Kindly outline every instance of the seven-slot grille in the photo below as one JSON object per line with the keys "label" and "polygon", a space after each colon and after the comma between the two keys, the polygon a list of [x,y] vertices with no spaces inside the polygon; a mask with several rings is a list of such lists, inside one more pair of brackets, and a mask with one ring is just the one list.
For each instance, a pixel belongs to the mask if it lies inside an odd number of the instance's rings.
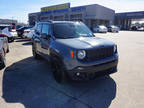
{"label": "seven-slot grille", "polygon": [[111,47],[107,47],[95,49],[86,50],[86,55],[87,53],[85,60],[83,61],[92,61],[108,58],[106,57],[110,57],[114,55],[114,48],[112,45]]}

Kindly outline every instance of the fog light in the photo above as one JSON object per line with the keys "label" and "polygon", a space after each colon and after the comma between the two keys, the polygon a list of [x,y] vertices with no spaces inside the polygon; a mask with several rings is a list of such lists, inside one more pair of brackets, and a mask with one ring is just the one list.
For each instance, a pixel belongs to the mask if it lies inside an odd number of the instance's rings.
{"label": "fog light", "polygon": [[81,76],[80,75],[79,71],[78,73],[76,73],[77,76]]}
{"label": "fog light", "polygon": [[78,67],[79,70],[83,70],[83,68],[82,67]]}

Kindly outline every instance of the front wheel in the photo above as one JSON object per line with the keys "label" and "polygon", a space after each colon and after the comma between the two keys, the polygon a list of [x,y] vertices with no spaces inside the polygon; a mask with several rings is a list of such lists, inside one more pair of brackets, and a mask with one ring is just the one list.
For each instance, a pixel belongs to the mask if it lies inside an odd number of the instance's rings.
{"label": "front wheel", "polygon": [[65,81],[65,70],[63,64],[64,63],[61,63],[59,59],[55,58],[52,58],[51,61],[51,66],[54,78],[56,81],[56,82],[61,83]]}

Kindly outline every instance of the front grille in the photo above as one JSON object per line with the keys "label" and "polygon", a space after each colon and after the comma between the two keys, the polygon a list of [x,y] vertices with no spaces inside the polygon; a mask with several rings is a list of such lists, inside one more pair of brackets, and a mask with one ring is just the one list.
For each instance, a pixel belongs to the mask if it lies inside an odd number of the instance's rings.
{"label": "front grille", "polygon": [[87,53],[86,59],[85,57],[84,61],[94,61],[107,58],[108,57],[110,57],[114,55],[114,53],[113,49],[114,51],[113,46],[110,47],[107,47],[95,49],[86,50],[86,55]]}

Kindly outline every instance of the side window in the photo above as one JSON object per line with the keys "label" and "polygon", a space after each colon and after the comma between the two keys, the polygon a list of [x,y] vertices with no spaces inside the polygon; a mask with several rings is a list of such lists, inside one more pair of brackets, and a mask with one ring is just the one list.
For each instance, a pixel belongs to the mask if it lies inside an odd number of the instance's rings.
{"label": "side window", "polygon": [[42,29],[42,34],[47,34],[48,36],[50,27],[48,24],[43,24]]}
{"label": "side window", "polygon": [[40,24],[38,24],[36,28],[36,31],[39,33],[41,33],[41,29],[42,25]]}

